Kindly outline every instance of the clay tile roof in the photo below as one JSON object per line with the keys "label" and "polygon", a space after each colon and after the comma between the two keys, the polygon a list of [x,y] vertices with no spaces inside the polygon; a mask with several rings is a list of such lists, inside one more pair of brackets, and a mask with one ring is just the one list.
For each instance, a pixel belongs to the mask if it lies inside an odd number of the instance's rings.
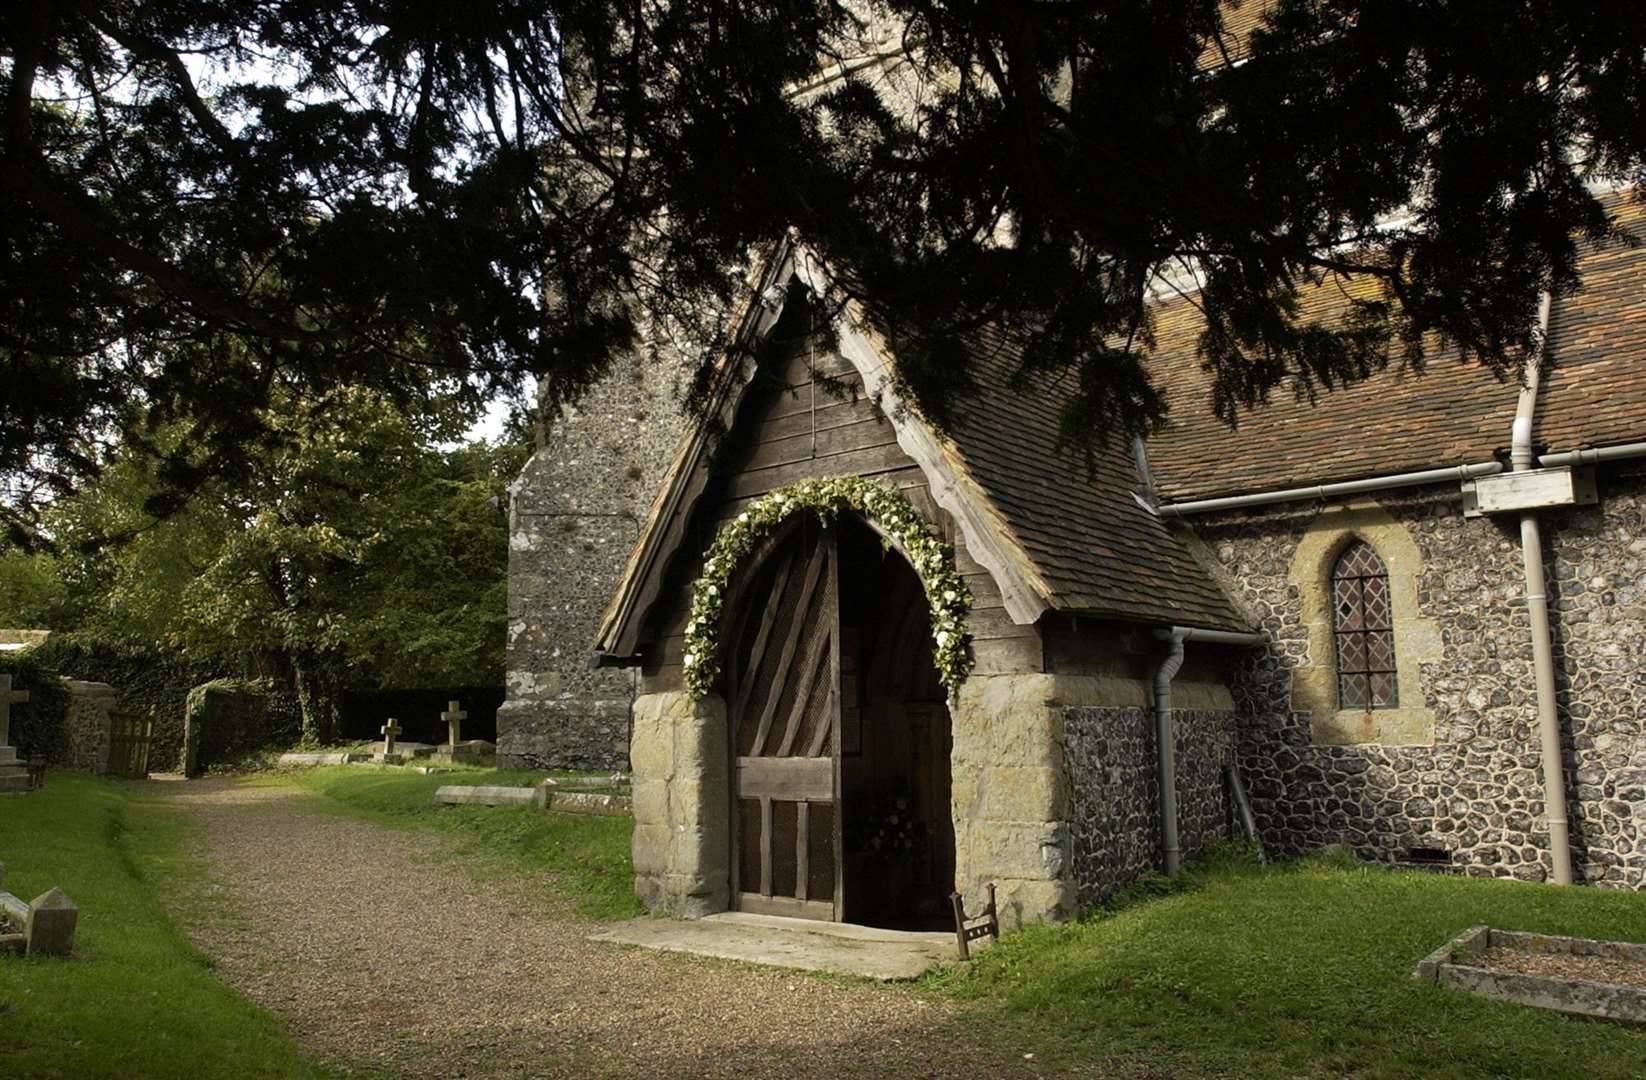
{"label": "clay tile roof", "polygon": [[[1358,385],[1320,393],[1316,403],[1278,388],[1267,405],[1241,414],[1233,430],[1212,414],[1210,377],[1196,356],[1201,322],[1190,298],[1165,304],[1157,314],[1156,351],[1149,368],[1165,390],[1169,409],[1168,427],[1149,442],[1150,462],[1163,499],[1176,502],[1358,479],[1489,460],[1507,447],[1519,386],[1446,351],[1432,354],[1422,374],[1400,370],[1398,363]],[[1553,366],[1541,395],[1534,439],[1545,452],[1646,440],[1646,248],[1613,247],[1587,253],[1580,261],[1584,290],[1555,304],[1549,339]],[[1340,292],[1328,286],[1305,297],[1304,312],[1328,318],[1345,305]],[[1646,211],[1618,197],[1612,207],[1633,231],[1646,233]]]}
{"label": "clay tile roof", "polygon": [[1138,478],[1130,448],[1123,439],[1099,454],[1091,474],[1078,450],[1058,446],[1058,417],[1067,393],[1042,382],[1020,391],[1008,385],[1019,364],[1010,349],[986,338],[975,347],[974,360],[981,397],[969,401],[950,436],[953,449],[1049,588],[1052,609],[1136,621],[1236,630],[1251,629],[1177,536],[1133,497]]}
{"label": "clay tile roof", "polygon": [[1249,55],[1249,44],[1252,31],[1260,26],[1264,17],[1275,5],[1275,0],[1243,0],[1243,2],[1226,2],[1223,6],[1223,39],[1221,48],[1215,43],[1207,47],[1199,57],[1198,67],[1205,70],[1223,66],[1227,62],[1237,63]]}
{"label": "clay tile roof", "polygon": [[[1613,247],[1588,254],[1582,261],[1583,291],[1562,300],[1553,311],[1549,344],[1555,362],[1540,395],[1534,440],[1550,452],[1646,440],[1646,248]],[[1629,204],[1616,207],[1626,228],[1646,240],[1646,207]]]}

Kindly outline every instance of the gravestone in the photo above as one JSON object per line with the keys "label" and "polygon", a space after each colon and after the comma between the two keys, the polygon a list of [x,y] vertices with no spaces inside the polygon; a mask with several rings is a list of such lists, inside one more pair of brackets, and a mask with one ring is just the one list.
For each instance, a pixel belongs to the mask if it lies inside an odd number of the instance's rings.
{"label": "gravestone", "polygon": [[391,718],[379,729],[384,737],[383,749],[374,756],[374,760],[380,762],[388,764],[399,764],[402,759],[402,755],[396,751],[396,740],[402,729],[395,718]]}
{"label": "gravestone", "polygon": [[0,793],[12,793],[27,792],[33,788],[27,767],[18,761],[17,753],[10,741],[10,709],[13,704],[22,704],[29,700],[29,692],[12,690],[13,677],[8,674],[0,674]]}
{"label": "gravestone", "polygon": [[[54,887],[28,904],[10,893],[0,890],[0,912],[19,932],[0,934],[0,946],[31,954],[68,956],[71,952],[78,918],[78,906],[58,888]],[[5,866],[0,863],[0,884],[4,884]]]}
{"label": "gravestone", "polygon": [[439,716],[448,723],[448,742],[433,755],[439,760],[453,762],[476,762],[495,755],[495,744],[485,740],[462,740],[461,735],[461,723],[469,715],[462,710],[457,700],[448,701],[448,709]]}
{"label": "gravestone", "polygon": [[448,704],[448,710],[440,715],[448,724],[448,752],[454,754],[461,739],[461,721],[467,718],[468,714],[460,709],[458,700],[450,700]]}

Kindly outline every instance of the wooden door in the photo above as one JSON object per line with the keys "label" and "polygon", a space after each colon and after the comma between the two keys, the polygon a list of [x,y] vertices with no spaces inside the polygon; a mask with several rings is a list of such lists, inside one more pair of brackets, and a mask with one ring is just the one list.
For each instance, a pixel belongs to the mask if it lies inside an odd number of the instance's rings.
{"label": "wooden door", "polygon": [[733,891],[740,910],[827,920],[841,918],[841,860],[838,751],[840,698],[839,562],[835,531],[808,519],[798,526],[741,593],[742,614],[728,671],[733,730]]}

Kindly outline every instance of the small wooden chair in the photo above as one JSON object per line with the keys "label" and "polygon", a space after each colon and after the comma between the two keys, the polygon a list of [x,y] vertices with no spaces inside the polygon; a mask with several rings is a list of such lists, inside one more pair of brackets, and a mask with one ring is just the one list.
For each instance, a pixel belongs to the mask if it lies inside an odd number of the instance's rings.
{"label": "small wooden chair", "polygon": [[988,902],[980,912],[969,916],[964,912],[963,899],[959,892],[953,892],[950,897],[953,910],[959,956],[961,960],[970,960],[970,942],[987,936],[994,940],[1000,938],[994,884],[990,882],[987,886]]}

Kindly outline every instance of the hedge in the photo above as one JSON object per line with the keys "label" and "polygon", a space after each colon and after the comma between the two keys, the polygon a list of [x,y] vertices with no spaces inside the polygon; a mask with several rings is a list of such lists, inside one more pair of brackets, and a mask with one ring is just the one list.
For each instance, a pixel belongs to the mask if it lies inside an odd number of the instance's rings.
{"label": "hedge", "polygon": [[67,750],[66,719],[70,696],[56,669],[39,657],[39,649],[33,649],[18,653],[0,653],[0,674],[12,675],[12,691],[24,691],[30,695],[28,701],[10,707],[10,741],[22,758],[61,759]]}
{"label": "hedge", "polygon": [[153,719],[155,726],[149,761],[155,771],[167,771],[176,768],[182,757],[185,705],[190,688],[229,673],[219,664],[192,662],[132,645],[79,634],[56,634],[31,654],[69,678],[106,683],[116,690],[120,709],[130,716]]}

